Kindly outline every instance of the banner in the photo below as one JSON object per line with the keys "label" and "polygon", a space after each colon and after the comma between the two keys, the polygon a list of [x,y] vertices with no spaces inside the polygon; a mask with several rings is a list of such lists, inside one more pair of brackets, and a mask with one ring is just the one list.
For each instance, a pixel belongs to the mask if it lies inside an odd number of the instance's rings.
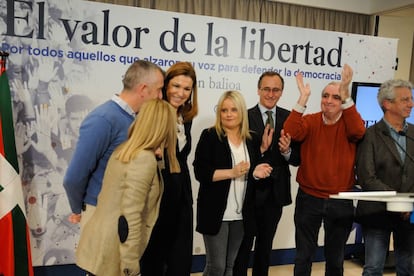
{"label": "banner", "polygon": [[[75,0],[49,0],[45,1],[15,0],[6,0],[6,5],[0,5],[0,49],[10,53],[8,74],[11,82],[15,114],[15,131],[18,141],[18,156],[22,166],[22,177],[32,243],[34,265],[74,263],[74,252],[79,236],[79,227],[66,221],[70,210],[61,182],[77,140],[79,124],[87,112],[122,90],[122,77],[129,65],[139,59],[149,60],[166,70],[177,61],[191,61],[196,71],[199,91],[199,114],[192,123],[193,149],[188,161],[191,173],[194,149],[202,129],[214,125],[214,109],[221,94],[227,90],[240,90],[250,108],[258,102],[257,81],[263,71],[277,71],[285,78],[285,89],[278,105],[291,110],[299,96],[294,76],[301,71],[313,90],[306,112],[320,111],[321,90],[329,81],[340,81],[342,67],[346,62],[353,68],[355,81],[380,82],[393,77],[396,58],[397,40],[383,38],[210,17]],[[294,248],[293,205],[285,208],[274,242],[274,249],[285,249]],[[194,254],[204,254],[204,246],[200,235],[195,233]],[[192,175],[194,200],[197,195],[198,183]],[[296,195],[297,185],[292,183],[292,195]],[[292,181],[295,182],[296,169],[292,168]],[[350,243],[355,242],[355,236],[350,236]]]}

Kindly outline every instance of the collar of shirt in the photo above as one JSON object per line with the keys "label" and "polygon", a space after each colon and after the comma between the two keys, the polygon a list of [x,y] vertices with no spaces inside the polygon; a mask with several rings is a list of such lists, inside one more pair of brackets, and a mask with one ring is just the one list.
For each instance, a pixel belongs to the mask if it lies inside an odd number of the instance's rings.
{"label": "collar of shirt", "polygon": [[[399,135],[398,131],[394,129],[388,121],[384,118],[383,119],[390,131],[391,135],[393,135],[394,138],[397,138],[397,135]],[[404,120],[403,125],[402,131],[405,132],[407,132],[408,128],[408,124],[406,120]]]}
{"label": "collar of shirt", "polygon": [[136,116],[136,114],[128,104],[123,100],[119,97],[120,96],[116,94],[110,99],[119,105],[122,109],[135,118]]}
{"label": "collar of shirt", "polygon": [[[393,138],[394,142],[399,144],[399,146],[397,146],[397,149],[399,153],[402,160],[405,160],[406,146],[406,138],[404,135],[400,135],[386,120],[387,119],[383,118],[384,121],[388,128],[389,128],[391,137]],[[404,122],[403,131],[406,132],[408,128],[408,124],[405,120]]]}

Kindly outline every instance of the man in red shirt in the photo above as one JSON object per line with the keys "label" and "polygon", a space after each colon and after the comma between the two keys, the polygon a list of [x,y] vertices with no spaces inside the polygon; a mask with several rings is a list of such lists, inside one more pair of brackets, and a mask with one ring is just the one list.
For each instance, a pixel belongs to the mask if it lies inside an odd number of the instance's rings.
{"label": "man in red shirt", "polygon": [[311,93],[309,84],[304,85],[303,76],[299,73],[296,77],[300,95],[296,105],[284,124],[284,131],[291,135],[292,140],[301,142],[301,162],[296,179],[299,185],[294,216],[295,228],[296,253],[294,275],[306,276],[311,274],[312,258],[317,247],[318,234],[322,221],[325,233],[324,245],[326,264],[326,275],[343,275],[344,248],[352,226],[354,210],[352,201],[347,200],[329,199],[329,195],[351,190],[355,181],[354,171],[356,152],[356,144],[363,136],[365,132],[364,123],[349,94],[349,85],[352,79],[352,70],[346,63],[343,69],[341,82],[331,82],[322,90],[321,111],[313,114],[304,115],[307,102]]}

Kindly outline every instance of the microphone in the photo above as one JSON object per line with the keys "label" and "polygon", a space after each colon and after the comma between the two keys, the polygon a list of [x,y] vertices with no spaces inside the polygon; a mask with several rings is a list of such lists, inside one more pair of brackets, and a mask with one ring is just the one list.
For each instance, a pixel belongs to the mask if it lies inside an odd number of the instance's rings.
{"label": "microphone", "polygon": [[[388,137],[392,139],[395,143],[405,154],[412,162],[414,162],[414,158],[398,143],[399,142],[395,140],[388,131],[385,130],[381,133]],[[409,136],[406,136],[406,133],[403,131],[399,131],[398,134],[402,136],[408,137],[410,139],[414,139]]]}

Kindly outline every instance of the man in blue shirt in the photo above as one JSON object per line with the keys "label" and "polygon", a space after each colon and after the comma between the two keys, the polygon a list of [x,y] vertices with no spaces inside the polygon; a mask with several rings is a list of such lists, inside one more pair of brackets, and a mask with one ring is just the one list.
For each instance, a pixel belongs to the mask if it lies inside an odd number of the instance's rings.
{"label": "man in blue shirt", "polygon": [[81,222],[81,230],[93,213],[97,202],[97,198],[100,191],[104,174],[108,160],[115,148],[121,143],[127,139],[128,129],[143,103],[149,99],[162,98],[162,89],[164,81],[164,74],[161,68],[150,62],[140,60],[133,63],[127,70],[123,79],[123,89],[118,95],[114,95],[112,99],[99,106],[89,113],[80,126],[79,137],[76,147],[65,176],[63,183],[73,214],[69,217],[69,221],[73,223],[77,223]]}

